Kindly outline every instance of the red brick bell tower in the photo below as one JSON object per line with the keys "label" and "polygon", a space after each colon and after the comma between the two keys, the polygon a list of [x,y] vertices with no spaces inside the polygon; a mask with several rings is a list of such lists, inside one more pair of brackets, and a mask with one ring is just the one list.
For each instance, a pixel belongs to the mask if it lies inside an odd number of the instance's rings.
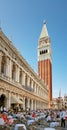
{"label": "red brick bell tower", "polygon": [[49,91],[48,98],[49,102],[48,106],[50,109],[50,102],[52,99],[52,53],[50,40],[47,29],[46,24],[46,22],[44,22],[44,24],[39,38],[38,51],[38,74],[40,78],[44,81],[45,84],[46,82]]}

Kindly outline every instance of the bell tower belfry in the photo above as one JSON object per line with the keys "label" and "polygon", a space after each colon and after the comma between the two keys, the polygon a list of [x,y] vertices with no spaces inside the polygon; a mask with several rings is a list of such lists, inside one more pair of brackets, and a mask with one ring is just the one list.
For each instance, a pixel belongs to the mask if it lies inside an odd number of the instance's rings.
{"label": "bell tower belfry", "polygon": [[44,22],[42,30],[39,38],[38,51],[38,75],[40,78],[41,79],[42,79],[47,86],[49,91],[48,98],[49,104],[48,105],[50,108],[50,102],[52,99],[52,52],[50,40],[50,37],[49,37],[46,25],[46,22]]}

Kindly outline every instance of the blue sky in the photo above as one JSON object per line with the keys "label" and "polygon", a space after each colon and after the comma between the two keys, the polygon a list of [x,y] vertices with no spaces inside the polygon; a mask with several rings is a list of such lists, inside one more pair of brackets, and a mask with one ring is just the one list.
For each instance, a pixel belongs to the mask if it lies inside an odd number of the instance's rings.
{"label": "blue sky", "polygon": [[19,50],[22,55],[34,70],[37,72],[37,53],[38,41],[41,31],[43,25],[43,21],[46,20],[46,23],[49,35],[51,39],[52,53],[52,79],[53,93],[53,97],[55,97],[59,96],[59,92],[61,88],[61,96],[64,96],[62,95],[67,94],[67,0],[0,0],[0,25],[3,31],[6,35],[8,38],[12,37],[12,41],[15,47]]}

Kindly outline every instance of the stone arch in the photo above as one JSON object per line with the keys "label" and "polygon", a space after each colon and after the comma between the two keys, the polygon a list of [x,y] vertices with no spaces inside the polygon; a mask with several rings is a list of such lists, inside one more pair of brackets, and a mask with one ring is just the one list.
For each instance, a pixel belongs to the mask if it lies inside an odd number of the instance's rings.
{"label": "stone arch", "polygon": [[0,107],[3,106],[4,108],[6,100],[6,95],[5,94],[1,94],[0,97]]}

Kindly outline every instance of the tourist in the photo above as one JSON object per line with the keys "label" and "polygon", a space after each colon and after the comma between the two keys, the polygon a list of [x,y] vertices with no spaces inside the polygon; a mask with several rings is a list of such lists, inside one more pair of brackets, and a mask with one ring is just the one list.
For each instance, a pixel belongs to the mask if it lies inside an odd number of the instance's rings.
{"label": "tourist", "polygon": [[5,122],[4,124],[4,118],[3,120],[2,116],[0,112],[0,125],[3,126],[4,126]]}
{"label": "tourist", "polygon": [[46,117],[46,122],[49,123],[51,122],[51,117],[49,113],[48,114]]}
{"label": "tourist", "polygon": [[63,110],[65,109],[61,110],[60,111],[60,115],[61,123],[61,127],[65,127],[65,120],[66,112]]}
{"label": "tourist", "polygon": [[5,125],[7,122],[7,113],[5,112],[2,113],[2,118],[3,118]]}
{"label": "tourist", "polygon": [[11,115],[8,116],[8,120],[7,124],[11,126],[13,123],[13,119]]}

